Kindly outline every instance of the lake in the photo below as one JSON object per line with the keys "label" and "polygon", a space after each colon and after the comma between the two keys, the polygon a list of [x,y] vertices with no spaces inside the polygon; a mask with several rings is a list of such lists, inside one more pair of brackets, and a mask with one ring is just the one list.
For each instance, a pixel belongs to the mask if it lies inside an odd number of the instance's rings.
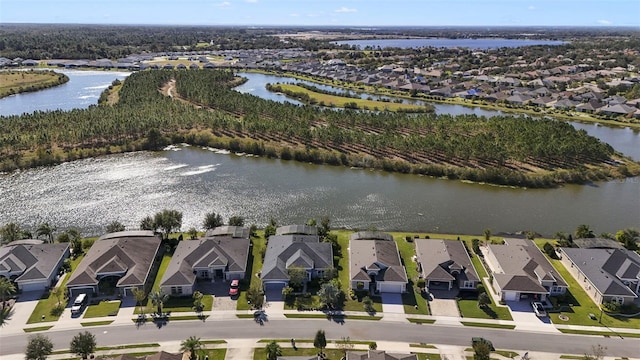
{"label": "lake", "polygon": [[[192,226],[200,228],[206,212],[216,211],[226,219],[234,215],[244,216],[248,224],[264,225],[273,217],[280,224],[301,223],[312,217],[330,216],[333,226],[357,229],[377,228],[383,230],[429,231],[455,233],[480,233],[488,227],[495,233],[533,230],[549,236],[557,231],[573,231],[579,224],[589,224],[596,233],[611,232],[640,224],[640,179],[636,178],[584,186],[573,185],[555,189],[516,189],[406,175],[241,156],[211,149],[177,146],[158,152],[137,152],[76,161],[50,167],[26,170],[0,176],[0,225],[12,221],[33,229],[41,222],[48,221],[62,229],[74,226],[80,227],[86,235],[100,235],[110,221],[119,220],[133,230],[142,218],[165,208],[180,210],[184,213],[183,231]],[[79,80],[86,81],[81,87],[86,91],[67,98],[61,87],[43,91],[53,98],[38,100],[75,107],[86,107],[83,96],[92,94],[93,88],[110,84],[119,74],[98,72],[94,79],[88,73],[71,71],[68,86]],[[621,146],[640,149],[640,136],[631,130],[576,123],[590,133],[609,141],[617,149]],[[242,90],[256,94],[264,86],[250,80]],[[6,112],[5,102],[12,97],[0,100],[0,112]],[[460,105],[451,111],[474,111]],[[111,74],[111,79],[103,79],[103,74]],[[259,78],[260,83],[271,79]]]}
{"label": "lake", "polygon": [[445,48],[464,48],[484,50],[489,49],[494,49],[506,47],[510,48],[527,46],[542,45],[554,45],[552,46],[567,44],[563,41],[547,40],[513,39],[493,38],[463,39],[430,38],[421,38],[417,39],[382,39],[360,40],[347,40],[333,42],[336,44],[341,45],[345,44],[363,49],[369,47],[374,49],[381,48],[420,48],[424,47]]}

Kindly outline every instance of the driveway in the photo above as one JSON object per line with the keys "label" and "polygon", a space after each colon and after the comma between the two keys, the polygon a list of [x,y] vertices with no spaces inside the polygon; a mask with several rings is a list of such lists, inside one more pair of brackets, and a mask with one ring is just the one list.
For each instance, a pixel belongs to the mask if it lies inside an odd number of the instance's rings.
{"label": "driveway", "polygon": [[385,314],[397,313],[398,314],[404,314],[404,308],[401,295],[393,293],[381,293],[382,303],[382,312]]}
{"label": "driveway", "polygon": [[511,312],[511,314],[518,330],[540,331],[547,332],[553,332],[557,333],[558,331],[551,322],[549,317],[540,318],[535,315],[529,301],[508,301],[507,304]]}
{"label": "driveway", "polygon": [[214,296],[213,311],[220,310],[220,311],[227,310],[236,310],[237,304],[237,299],[231,298],[229,295],[229,291],[230,281],[216,280],[215,282],[205,281],[207,282],[202,281],[198,283],[196,288],[204,294],[209,294]]}
{"label": "driveway", "polygon": [[430,293],[431,299],[429,303],[431,315],[436,316],[461,317],[460,316],[458,308],[455,297],[458,293],[457,288],[452,290],[432,290]]}
{"label": "driveway", "polygon": [[37,291],[33,292],[28,292],[20,294],[12,309],[5,326],[15,326],[21,328],[26,324],[28,320],[36,306],[43,293],[42,291]]}

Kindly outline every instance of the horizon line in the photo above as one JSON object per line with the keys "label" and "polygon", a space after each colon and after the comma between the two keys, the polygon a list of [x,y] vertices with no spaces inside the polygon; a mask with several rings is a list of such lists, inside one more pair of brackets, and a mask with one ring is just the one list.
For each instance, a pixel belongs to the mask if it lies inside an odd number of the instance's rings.
{"label": "horizon line", "polygon": [[59,25],[88,26],[132,26],[179,27],[259,27],[282,28],[334,28],[339,29],[352,28],[374,30],[374,29],[395,28],[411,28],[415,29],[438,28],[514,28],[523,28],[568,29],[574,28],[587,29],[618,29],[622,28],[640,30],[640,25],[537,25],[434,25],[343,25],[327,24],[323,25],[317,24],[313,25],[297,24],[216,24],[174,24],[152,23],[97,23],[67,22],[63,23],[49,22],[0,22],[0,27],[7,25]]}

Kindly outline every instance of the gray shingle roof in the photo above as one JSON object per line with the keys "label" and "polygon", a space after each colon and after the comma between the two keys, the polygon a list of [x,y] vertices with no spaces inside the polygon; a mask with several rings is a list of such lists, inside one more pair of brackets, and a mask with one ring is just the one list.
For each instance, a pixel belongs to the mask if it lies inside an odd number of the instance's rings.
{"label": "gray shingle roof", "polygon": [[455,280],[450,274],[450,270],[461,270],[460,274],[457,278],[461,281],[478,281],[479,277],[462,242],[460,241],[432,239],[416,239],[415,241],[417,258],[421,265],[423,275],[426,280],[443,281]]}
{"label": "gray shingle roof", "polygon": [[276,229],[276,235],[290,235],[294,234],[309,235],[317,235],[317,227],[313,226],[303,225],[288,225],[286,226],[281,226]]}
{"label": "gray shingle roof", "polygon": [[370,350],[366,352],[352,351],[347,352],[346,360],[416,360],[418,359],[416,354],[407,354],[387,353],[381,350]]}
{"label": "gray shingle roof", "polygon": [[634,252],[623,249],[600,249],[562,248],[562,251],[565,255],[589,280],[600,293],[606,296],[626,296],[637,297],[637,295],[623,283],[623,279],[633,279],[640,278],[640,255]]}
{"label": "gray shingle roof", "polygon": [[542,287],[538,278],[555,281],[556,286],[567,286],[566,282],[557,272],[531,240],[521,239],[505,239],[505,245],[497,245],[493,244],[489,245],[489,249],[494,255],[497,260],[499,269],[494,269],[494,279],[498,284],[502,290],[507,290],[537,293],[549,291]]}
{"label": "gray shingle roof", "polygon": [[220,226],[213,229],[208,230],[205,235],[206,238],[217,236],[226,236],[236,238],[244,238],[249,239],[250,229],[245,227],[235,226]]}
{"label": "gray shingle roof", "polygon": [[23,280],[27,280],[48,279],[54,272],[58,270],[57,266],[60,262],[62,258],[68,255],[69,243],[49,244],[43,244],[23,242],[17,243],[11,243],[4,246],[0,247],[0,271],[4,271],[21,274],[15,279],[18,283]]}
{"label": "gray shingle roof", "polygon": [[[399,255],[397,245],[391,235],[382,233],[371,233],[375,239],[365,239],[363,233],[352,234],[349,244],[350,280],[370,280],[366,269],[373,270],[380,269],[376,278],[377,281],[409,282],[407,276]],[[387,239],[391,236],[391,240],[380,240],[383,238]]]}
{"label": "gray shingle roof", "polygon": [[130,286],[140,286],[145,283],[161,243],[161,238],[150,231],[124,231],[103,235],[92,246],[71,276],[67,284],[69,288],[86,285],[97,285],[99,273],[126,272],[117,282],[117,287]]}
{"label": "gray shingle roof", "polygon": [[247,238],[217,237],[205,238],[198,240],[185,240],[180,242],[177,247],[161,281],[161,286],[190,285],[195,282],[196,276],[193,269],[200,268],[205,268],[217,266],[224,266],[226,271],[241,272],[245,272],[248,258],[250,240]]}
{"label": "gray shingle roof", "polygon": [[320,242],[318,235],[277,235],[269,237],[268,243],[263,264],[261,277],[263,280],[288,280],[289,278],[287,269],[291,266],[298,265],[305,267],[305,265],[312,265],[314,269],[325,269],[333,267],[333,251],[330,243]]}

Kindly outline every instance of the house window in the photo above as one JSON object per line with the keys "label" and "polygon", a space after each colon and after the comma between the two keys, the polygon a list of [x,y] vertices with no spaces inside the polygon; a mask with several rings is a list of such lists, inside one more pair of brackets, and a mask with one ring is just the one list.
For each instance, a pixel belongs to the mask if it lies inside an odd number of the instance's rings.
{"label": "house window", "polygon": [[617,303],[618,305],[622,305],[624,302],[624,298],[622,297],[614,296],[616,297],[612,297],[611,302]]}
{"label": "house window", "polygon": [[473,281],[464,281],[463,287],[466,288],[473,288]]}
{"label": "house window", "polygon": [[324,270],[318,270],[317,273],[317,277],[324,278],[325,274],[324,276]]}
{"label": "house window", "polygon": [[178,295],[183,293],[183,291],[182,287],[178,287],[174,286],[175,287],[171,287],[171,294],[174,295]]}
{"label": "house window", "polygon": [[551,292],[552,293],[561,293],[563,288],[558,286],[553,286],[552,285],[550,293]]}

